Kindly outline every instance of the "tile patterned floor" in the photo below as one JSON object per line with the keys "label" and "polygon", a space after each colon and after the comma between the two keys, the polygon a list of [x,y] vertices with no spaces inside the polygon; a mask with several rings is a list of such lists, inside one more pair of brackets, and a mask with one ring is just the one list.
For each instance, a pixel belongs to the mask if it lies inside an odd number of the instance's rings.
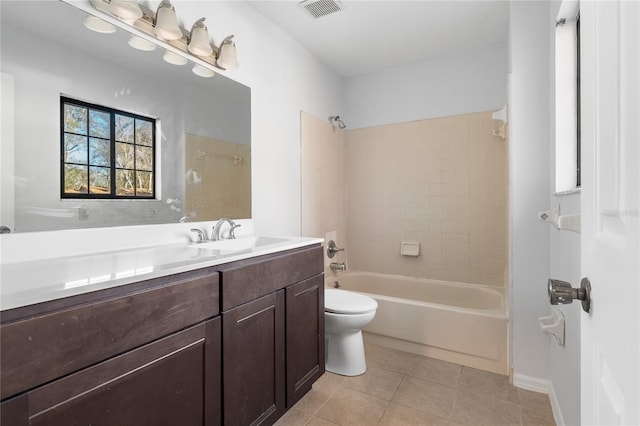
{"label": "tile patterned floor", "polygon": [[277,422],[275,426],[336,426],[359,426],[478,425],[496,426],[500,425],[539,426],[555,425],[548,396],[516,388],[508,383],[507,377],[471,368],[369,344],[366,344],[368,370],[363,376],[347,377],[326,373],[314,384],[313,389]]}

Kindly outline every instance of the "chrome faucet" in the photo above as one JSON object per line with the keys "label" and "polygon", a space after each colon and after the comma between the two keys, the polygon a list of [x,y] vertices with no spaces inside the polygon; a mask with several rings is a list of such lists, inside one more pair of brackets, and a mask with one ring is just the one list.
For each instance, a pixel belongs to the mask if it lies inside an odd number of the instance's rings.
{"label": "chrome faucet", "polygon": [[201,230],[196,228],[193,228],[189,230],[192,231],[190,232],[196,233],[196,243],[203,243],[206,241],[206,237],[205,233]]}
{"label": "chrome faucet", "polygon": [[217,222],[213,228],[211,238],[212,241],[216,241],[224,239],[221,234],[222,225],[226,222],[230,225],[230,229],[228,239],[235,239],[235,229],[241,226],[240,224],[237,224],[232,220],[228,218],[222,218]]}

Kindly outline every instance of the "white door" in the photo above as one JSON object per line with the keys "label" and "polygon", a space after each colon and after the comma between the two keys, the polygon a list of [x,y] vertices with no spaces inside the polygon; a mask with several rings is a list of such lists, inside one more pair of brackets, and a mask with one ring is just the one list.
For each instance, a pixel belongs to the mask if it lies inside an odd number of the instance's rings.
{"label": "white door", "polygon": [[640,220],[640,64],[640,0],[617,1],[582,1],[580,15],[581,22],[582,128],[582,275],[590,279],[592,287],[592,306],[590,314],[583,313],[581,320],[581,386],[582,424],[640,424]]}

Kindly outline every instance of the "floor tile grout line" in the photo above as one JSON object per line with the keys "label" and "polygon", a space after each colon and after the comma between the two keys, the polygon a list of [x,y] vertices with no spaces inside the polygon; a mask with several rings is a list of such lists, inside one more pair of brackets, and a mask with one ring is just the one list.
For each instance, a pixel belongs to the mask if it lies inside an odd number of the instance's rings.
{"label": "floor tile grout line", "polygon": [[376,426],[380,424],[381,420],[383,419],[391,403],[391,401],[387,401],[386,400],[387,404],[382,414],[378,420],[377,419]]}
{"label": "floor tile grout line", "polygon": [[400,382],[396,388],[389,402],[395,402],[394,399],[400,388],[404,382],[407,376],[403,374],[402,380]]}

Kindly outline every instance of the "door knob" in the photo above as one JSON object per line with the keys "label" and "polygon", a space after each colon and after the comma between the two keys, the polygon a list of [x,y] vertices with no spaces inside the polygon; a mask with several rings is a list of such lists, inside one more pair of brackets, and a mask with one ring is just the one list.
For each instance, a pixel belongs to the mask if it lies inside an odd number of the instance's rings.
{"label": "door knob", "polygon": [[591,286],[588,278],[582,278],[580,288],[572,288],[570,283],[564,281],[553,279],[548,279],[548,293],[551,305],[565,304],[569,304],[573,302],[573,300],[580,300],[584,311],[588,313],[590,311],[591,299],[590,295],[591,291]]}

